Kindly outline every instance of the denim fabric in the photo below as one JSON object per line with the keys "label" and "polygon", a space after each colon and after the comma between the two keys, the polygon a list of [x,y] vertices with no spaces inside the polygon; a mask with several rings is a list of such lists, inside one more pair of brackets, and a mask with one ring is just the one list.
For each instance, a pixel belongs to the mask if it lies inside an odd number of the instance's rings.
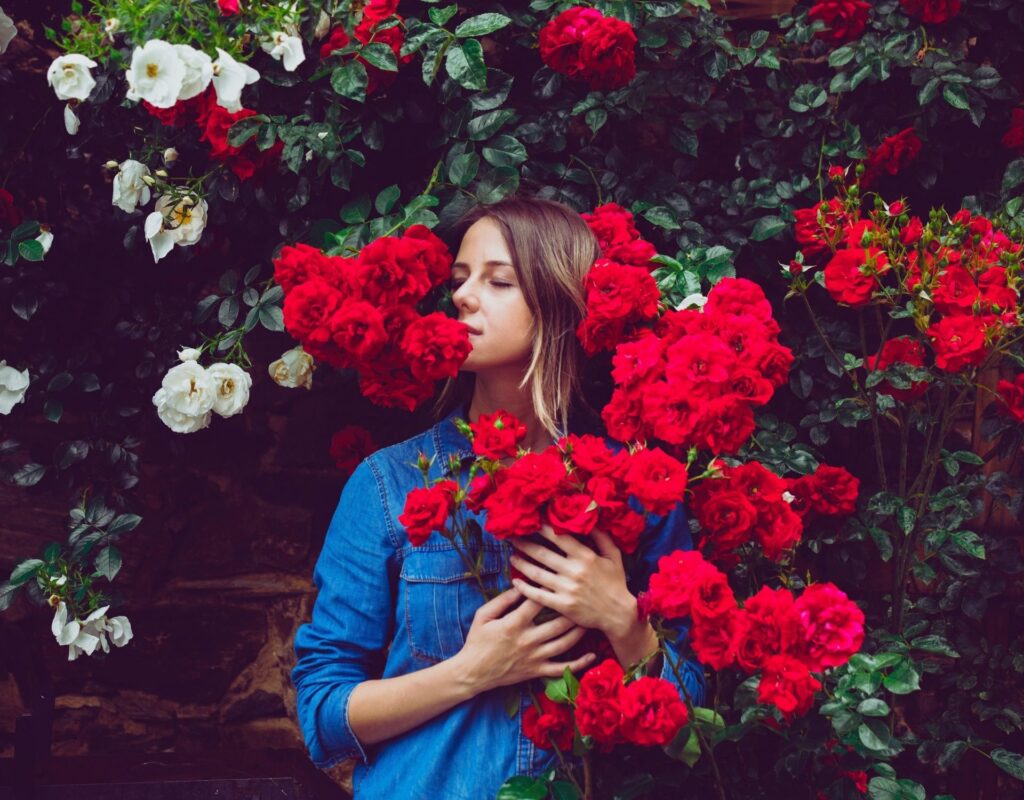
{"label": "denim fabric", "polygon": [[[355,796],[361,800],[408,798],[492,799],[505,779],[516,774],[540,775],[556,761],[554,753],[535,747],[521,732],[521,716],[528,703],[527,693],[507,688],[483,693],[407,733],[374,746],[365,746],[356,739],[348,720],[348,702],[353,689],[364,680],[412,673],[456,654],[463,645],[475,611],[484,601],[475,583],[465,578],[460,556],[444,538],[435,533],[423,546],[412,548],[398,519],[408,491],[424,484],[415,463],[421,452],[432,458],[431,478],[449,474],[450,455],[457,456],[467,471],[471,445],[455,428],[452,415],[417,437],[378,451],[360,464],[345,485],[313,574],[318,593],[310,622],[300,627],[294,640],[297,662],[291,677],[296,688],[298,718],[314,764],[325,768],[345,758],[359,758],[354,775]],[[681,505],[664,517],[652,517],[631,562],[630,587],[634,594],[643,588],[660,555],[693,546]],[[484,534],[484,580],[498,589],[507,588],[505,564],[511,547]],[[689,695],[698,703],[703,699],[703,674],[699,665],[673,654]],[[514,717],[505,709],[511,692],[518,695]],[[661,676],[677,683],[667,663]]]}

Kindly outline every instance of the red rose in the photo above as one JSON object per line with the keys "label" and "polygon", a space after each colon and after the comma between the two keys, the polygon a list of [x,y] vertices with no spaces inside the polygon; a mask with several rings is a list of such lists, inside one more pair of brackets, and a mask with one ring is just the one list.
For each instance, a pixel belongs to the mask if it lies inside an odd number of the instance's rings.
{"label": "red rose", "polygon": [[706,480],[698,484],[704,491],[695,493],[694,512],[701,526],[712,543],[716,553],[731,553],[751,540],[754,527],[757,521],[757,510],[747,497],[735,490],[714,490],[714,485],[720,481]]}
{"label": "red rose", "polygon": [[0,188],[0,229],[4,229],[11,230],[19,225],[22,220],[22,216],[16,205],[12,194],[5,189]]}
{"label": "red rose", "polygon": [[453,480],[443,480],[428,488],[414,488],[407,496],[403,514],[399,515],[398,520],[405,528],[410,541],[415,547],[424,543],[433,531],[443,532],[449,516],[455,507],[455,494],[459,487]]}
{"label": "red rose", "polygon": [[581,493],[566,493],[557,495],[548,504],[546,510],[546,518],[556,534],[563,535],[587,535],[593,531],[599,519],[598,509],[593,500],[589,495]]}
{"label": "red rose", "polygon": [[431,289],[431,280],[423,264],[407,258],[408,251],[401,238],[389,236],[379,238],[370,243],[360,251],[353,281],[362,291],[363,299],[379,305],[412,304],[419,302]]}
{"label": "red rose", "polygon": [[757,367],[763,376],[776,388],[785,384],[788,380],[790,370],[795,358],[791,349],[774,342],[769,344],[759,353]]}
{"label": "red rose", "polygon": [[301,243],[294,245],[287,245],[282,248],[277,258],[273,259],[275,280],[287,294],[298,285],[316,277],[323,279],[339,288],[332,278],[334,273],[341,272],[345,260],[339,259],[333,260],[317,248]]}
{"label": "red rose", "polygon": [[637,390],[631,390],[616,388],[611,398],[602,410],[601,416],[609,436],[621,442],[627,442],[642,438],[640,434],[645,425],[644,398]]}
{"label": "red rose", "polygon": [[653,244],[642,239],[638,239],[631,242],[615,245],[604,251],[604,256],[610,260],[620,263],[632,265],[649,269],[658,266],[650,262],[657,255],[657,251]]}
{"label": "red rose", "polygon": [[997,385],[996,390],[1000,403],[1000,409],[1003,414],[1024,424],[1024,373],[1019,373],[1012,382],[1008,380],[1000,380]]}
{"label": "red rose", "polygon": [[848,598],[846,594],[831,583],[819,583],[808,586],[794,604],[803,632],[804,644],[799,655],[811,671],[819,672],[826,668],[844,665],[861,648],[864,638],[864,615],[860,608]]}
{"label": "red rose", "polygon": [[624,465],[622,451],[614,454],[603,438],[591,435],[570,435],[562,440],[560,444],[569,454],[574,466],[588,479],[595,476],[607,476],[618,472]]}
{"label": "red rose", "polygon": [[402,339],[401,348],[410,365],[413,375],[423,381],[432,381],[448,377],[454,377],[471,349],[466,326],[440,312],[434,312],[413,322],[407,329]]}
{"label": "red rose", "polygon": [[613,745],[618,737],[622,720],[623,682],[624,673],[617,660],[609,659],[585,672],[580,681],[580,685],[576,698],[576,723],[581,735],[592,736],[598,744]]}
{"label": "red rose", "polygon": [[477,455],[493,459],[514,458],[518,451],[519,443],[523,441],[527,433],[525,426],[516,418],[504,410],[499,410],[491,414],[481,414],[476,421],[469,426],[473,433],[473,450]]}
{"label": "red rose", "polygon": [[339,349],[348,354],[357,362],[364,362],[374,357],[383,347],[387,340],[381,315],[374,306],[361,300],[347,299],[332,315],[328,323],[332,335],[332,339]]}
{"label": "red rose", "polygon": [[653,434],[658,438],[671,444],[688,445],[693,444],[696,436],[696,427],[700,419],[701,403],[686,392],[684,388],[674,387],[663,381],[646,387],[643,394],[637,393],[641,402],[639,426],[636,438],[647,438],[653,421]]}
{"label": "red rose", "polygon": [[851,222],[842,202],[835,198],[820,202],[811,208],[798,209],[794,211],[795,222],[794,235],[805,256],[811,258],[828,251],[836,245],[840,232]]}
{"label": "red rose", "polygon": [[645,603],[650,613],[656,613],[668,619],[673,619],[691,616],[695,606],[699,608],[697,615],[704,619],[712,619],[725,614],[735,603],[727,578],[718,568],[706,561],[699,551],[680,551],[661,557],[658,562],[658,569],[650,576]]}
{"label": "red rose", "polygon": [[350,38],[342,26],[337,26],[332,29],[327,37],[321,45],[319,51],[321,59],[325,59],[331,56],[333,51],[342,49],[349,44]]}
{"label": "red rose", "polygon": [[631,24],[613,17],[602,17],[587,28],[579,50],[580,76],[592,90],[609,91],[627,86],[636,75],[635,52],[637,38]]}
{"label": "red rose", "polygon": [[217,0],[220,11],[222,16],[232,16],[238,14],[240,11],[239,4],[239,0]]}
{"label": "red rose", "polygon": [[499,540],[512,537],[527,536],[539,531],[542,523],[538,505],[524,499],[515,484],[505,482],[499,484],[496,489],[483,500],[482,507],[487,516],[484,527],[490,535]]}
{"label": "red rose", "polygon": [[942,314],[953,315],[971,314],[974,306],[980,297],[979,288],[966,268],[958,264],[950,264],[941,273],[933,290],[932,297],[935,306]]}
{"label": "red rose", "polygon": [[592,266],[585,279],[584,286],[587,307],[585,316],[577,330],[577,335],[587,353],[591,355],[603,349],[611,349],[621,341],[627,325],[653,319],[657,316],[660,291],[652,276],[645,269],[600,259]]}
{"label": "red rose", "polygon": [[868,790],[868,777],[866,771],[845,771],[841,772],[842,776],[850,779],[853,783],[856,790],[861,794],[867,794]]}
{"label": "red rose", "polygon": [[305,345],[309,343],[321,346],[325,345],[331,341],[330,318],[341,305],[344,299],[343,294],[320,278],[314,277],[296,286],[285,297],[283,307],[285,326],[289,333]]}
{"label": "red rose", "polygon": [[[400,51],[404,42],[404,33],[401,25],[378,31],[377,26],[383,21],[396,15],[397,3],[393,0],[371,0],[364,8],[362,18],[354,31],[355,38],[364,45],[373,42],[389,45],[400,65],[408,64],[412,59],[412,53],[402,56]],[[383,70],[371,65],[359,56],[366,69],[368,77],[367,96],[382,88],[386,88],[391,85],[397,76],[397,72]]]}
{"label": "red rose", "polygon": [[575,732],[572,707],[554,702],[544,694],[539,694],[538,700],[540,708],[532,704],[524,710],[522,720],[522,733],[538,747],[549,750],[554,746],[561,752],[571,751]]}
{"label": "red rose", "polygon": [[793,547],[800,541],[803,530],[803,523],[799,516],[781,496],[777,499],[765,500],[755,503],[758,510],[758,523],[755,533],[766,557],[777,562]]}
{"label": "red rose", "polygon": [[923,224],[920,218],[913,216],[908,222],[900,231],[900,241],[905,247],[910,247],[916,244],[921,238],[923,234]]}
{"label": "red rose", "polygon": [[652,333],[648,332],[634,340],[619,344],[612,359],[612,378],[617,386],[627,386],[648,383],[661,377],[662,358],[665,351],[664,340]]}
{"label": "red rose", "polygon": [[900,0],[900,4],[907,15],[920,17],[923,23],[940,24],[951,19],[961,11],[961,0]]}
{"label": "red rose", "polygon": [[378,449],[370,433],[362,426],[350,425],[340,429],[333,434],[330,444],[329,453],[339,470],[344,474],[350,474],[364,458]]}
{"label": "red rose", "polygon": [[622,552],[629,554],[634,552],[639,543],[639,538],[645,527],[645,518],[633,510],[627,504],[623,503],[614,508],[602,508],[597,527],[609,534]]}
{"label": "red rose", "polygon": [[726,314],[751,317],[763,322],[773,319],[772,308],[760,286],[752,281],[741,278],[723,278],[710,289],[704,310],[704,314]]}
{"label": "red rose", "polygon": [[922,148],[922,142],[913,128],[906,128],[882,141],[876,148],[870,150],[865,161],[865,170],[861,179],[862,188],[869,188],[884,174],[895,175],[918,157]]}
{"label": "red rose", "polygon": [[821,464],[814,474],[814,509],[817,513],[834,516],[854,514],[859,490],[859,479],[843,468]]}
{"label": "red rose", "polygon": [[401,239],[402,248],[400,260],[408,269],[427,274],[430,287],[437,286],[449,279],[453,257],[445,243],[425,225],[418,224],[408,227]]}
{"label": "red rose", "polygon": [[787,655],[775,655],[765,661],[761,679],[758,686],[758,702],[765,704],[772,704],[780,710],[787,721],[804,714],[811,708],[816,690],[821,689],[821,684],[799,660]]}
{"label": "red rose", "polygon": [[688,710],[681,700],[676,687],[666,679],[643,676],[626,685],[621,695],[622,721],[620,731],[622,737],[629,743],[646,746],[665,745],[671,742],[688,720]]}
{"label": "red rose", "polygon": [[553,446],[539,453],[527,453],[507,467],[503,473],[503,482],[514,486],[527,502],[539,505],[552,499],[564,488],[567,474],[565,464],[559,451]]}
{"label": "red rose", "polygon": [[740,609],[732,609],[726,614],[710,621],[696,620],[690,630],[691,646],[700,662],[717,671],[728,668],[734,664],[738,645],[745,635],[746,616]]}
{"label": "red rose", "polygon": [[728,582],[727,576],[716,568],[700,570],[693,580],[690,593],[690,615],[694,621],[700,620],[705,623],[712,623],[732,613],[737,607],[735,596]]}
{"label": "red rose", "polygon": [[822,21],[827,27],[816,34],[818,38],[839,45],[857,38],[864,32],[871,5],[863,0],[820,0],[808,11],[808,19],[812,21]]}
{"label": "red rose", "polygon": [[687,467],[679,461],[658,448],[652,448],[635,451],[629,459],[629,467],[625,476],[629,492],[637,498],[645,509],[660,516],[666,514],[682,502],[687,483]]}
{"label": "red rose", "polygon": [[372,361],[360,364],[359,388],[362,395],[372,402],[383,407],[403,408],[408,411],[412,411],[433,394],[433,384],[414,378],[409,369],[401,360],[392,358],[383,359],[379,356]]}
{"label": "red rose", "polygon": [[682,337],[667,349],[665,375],[668,383],[697,396],[714,396],[718,394],[719,385],[728,382],[737,360],[736,352],[718,337],[710,334],[695,334]]}
{"label": "red rose", "polygon": [[635,225],[633,214],[615,203],[608,203],[597,207],[592,213],[584,213],[580,215],[595,235],[602,251],[606,251],[613,246],[627,244],[641,237]]}
{"label": "red rose", "polygon": [[935,353],[935,360],[937,368],[950,372],[958,372],[970,366],[979,366],[989,351],[985,343],[985,325],[983,321],[973,316],[946,317],[930,326],[926,332],[930,339]]}
{"label": "red rose", "polygon": [[764,586],[744,603],[743,612],[746,618],[744,635],[737,648],[737,664],[749,673],[757,672],[769,656],[790,652],[799,640],[801,630],[792,595],[788,590]]}
{"label": "red rose", "polygon": [[754,416],[751,406],[736,396],[727,395],[712,400],[703,405],[695,425],[693,444],[706,449],[715,455],[736,453],[753,433],[755,428]]}
{"label": "red rose", "polygon": [[228,140],[228,132],[233,125],[240,120],[256,115],[255,111],[243,108],[236,112],[230,112],[210,97],[206,100],[205,111],[201,113],[200,123],[204,129],[200,139],[210,143],[210,157],[224,163],[233,171],[240,180],[248,180],[269,165],[276,163],[278,157],[283,148],[283,143],[279,141],[267,150],[259,150],[254,141],[249,139],[241,148],[231,145]]}
{"label": "red rose", "polygon": [[210,90],[206,91],[186,100],[179,101],[169,108],[158,108],[145,101],[141,103],[148,113],[159,121],[163,126],[174,127],[196,120],[201,116],[204,121],[208,112],[207,107],[210,102],[216,102],[211,97]]}
{"label": "red rose", "polygon": [[870,302],[873,293],[878,286],[879,276],[889,268],[887,256],[878,248],[847,248],[837,251],[824,269],[825,287],[836,301],[855,307],[864,305]]}
{"label": "red rose", "polygon": [[1001,140],[1002,145],[1007,149],[1018,150],[1024,150],[1024,108],[1015,108],[1011,113],[1010,123],[1008,128]]}

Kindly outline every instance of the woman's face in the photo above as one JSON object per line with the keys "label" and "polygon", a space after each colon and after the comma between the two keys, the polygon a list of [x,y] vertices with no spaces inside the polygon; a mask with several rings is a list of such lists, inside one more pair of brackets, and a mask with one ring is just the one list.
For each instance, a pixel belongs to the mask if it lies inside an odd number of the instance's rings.
{"label": "woman's face", "polygon": [[513,367],[524,370],[531,357],[533,337],[533,316],[521,290],[517,273],[499,227],[495,221],[485,217],[474,223],[465,233],[452,269],[453,301],[459,313],[459,320],[469,327],[472,350],[462,366],[463,370],[479,373],[488,369]]}

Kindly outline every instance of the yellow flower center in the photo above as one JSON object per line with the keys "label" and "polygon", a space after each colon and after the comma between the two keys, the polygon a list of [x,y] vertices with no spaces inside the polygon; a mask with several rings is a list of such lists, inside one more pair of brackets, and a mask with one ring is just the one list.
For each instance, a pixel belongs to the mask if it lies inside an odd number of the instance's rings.
{"label": "yellow flower center", "polygon": [[155,63],[151,63],[146,65],[146,73],[149,78],[155,78],[159,73],[158,67]]}

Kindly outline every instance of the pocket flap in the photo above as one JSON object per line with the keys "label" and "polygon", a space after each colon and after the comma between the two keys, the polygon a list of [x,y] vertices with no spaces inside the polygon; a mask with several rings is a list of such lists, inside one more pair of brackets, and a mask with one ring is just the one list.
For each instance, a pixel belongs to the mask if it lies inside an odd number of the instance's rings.
{"label": "pocket flap", "polygon": [[[437,582],[446,583],[471,579],[464,561],[454,547],[439,549],[423,549],[413,548],[405,556],[401,571],[401,578],[410,582]],[[481,575],[492,575],[500,573],[502,565],[502,554],[499,548],[485,546],[482,554]]]}

